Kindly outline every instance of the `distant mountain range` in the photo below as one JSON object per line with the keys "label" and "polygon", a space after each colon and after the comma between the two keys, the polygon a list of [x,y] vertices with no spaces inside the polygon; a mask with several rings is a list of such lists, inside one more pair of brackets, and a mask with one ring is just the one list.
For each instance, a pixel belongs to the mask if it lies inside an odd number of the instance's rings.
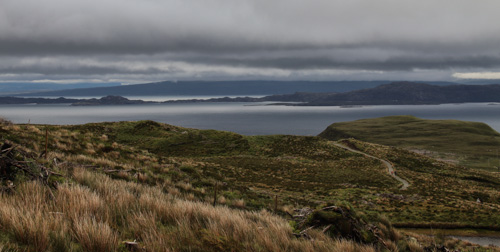
{"label": "distant mountain range", "polygon": [[[46,92],[39,92],[28,94],[23,94],[23,96],[53,96],[57,97],[78,96],[84,96],[99,97],[111,95],[116,96],[249,96],[258,95],[291,94],[297,92],[309,92],[313,93],[334,92],[347,92],[361,89],[372,88],[384,84],[390,83],[390,81],[192,81],[172,82],[167,81],[163,82],[145,84],[125,85],[109,87],[81,88]],[[452,85],[457,83],[445,82],[433,82],[429,84],[442,85]]]}
{"label": "distant mountain range", "polygon": [[[212,102],[256,102],[273,101],[275,105],[321,106],[340,106],[363,105],[407,105],[430,104],[455,103],[496,102],[500,102],[500,84],[478,85],[456,85],[440,86],[421,83],[405,82],[393,82],[395,83],[386,84],[371,88],[341,93],[319,93],[299,92],[292,94],[276,95],[272,95],[259,98],[249,97],[225,98],[215,98],[204,100],[197,99],[189,100],[167,101],[162,103]],[[0,104],[44,103],[70,103],[73,105],[116,105],[129,104],[160,103],[156,102],[137,100],[129,100],[120,96],[107,96],[100,99],[70,99],[60,98],[56,99],[36,98],[0,97]],[[299,102],[295,104],[285,103],[282,102]]]}
{"label": "distant mountain range", "polygon": [[374,88],[365,89],[342,93],[297,93],[289,95],[276,95],[263,98],[263,100],[270,101],[304,102],[302,105],[313,106],[334,106],[357,105],[396,105],[458,103],[491,102],[500,102],[500,84],[478,85],[458,85],[440,86],[420,83],[406,82],[395,82],[389,84],[381,85]]}
{"label": "distant mountain range", "polygon": [[5,97],[0,97],[0,104],[70,104],[73,106],[85,106],[108,105],[125,105],[136,104],[155,103],[159,102],[136,100],[130,100],[126,98],[119,96],[109,96],[103,97],[99,99],[92,98],[92,99],[71,99],[61,97],[57,98],[40,98],[36,97],[32,98],[28,97],[14,97],[9,96]]}
{"label": "distant mountain range", "polygon": [[45,83],[30,83],[8,82],[0,83],[0,95],[6,95],[23,94],[39,92],[46,92],[50,91],[71,89],[86,88],[105,87],[118,86],[122,85],[119,83],[81,83],[67,84]]}
{"label": "distant mountain range", "polygon": [[500,84],[478,85],[452,85],[442,86],[410,82],[396,82],[388,84],[380,85],[376,87],[341,93],[320,93],[298,92],[293,94],[275,95],[266,96],[261,98],[242,97],[234,98],[219,98],[206,100],[212,102],[260,102],[264,101],[287,102],[300,102],[300,104],[295,104],[275,103],[285,105],[314,106],[338,106],[361,105],[407,105],[430,104],[455,103],[494,102],[500,102]]}

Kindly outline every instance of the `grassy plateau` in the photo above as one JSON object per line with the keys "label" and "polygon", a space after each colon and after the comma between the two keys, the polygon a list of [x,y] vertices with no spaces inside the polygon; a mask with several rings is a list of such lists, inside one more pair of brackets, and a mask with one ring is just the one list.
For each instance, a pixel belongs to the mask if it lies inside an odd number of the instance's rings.
{"label": "grassy plateau", "polygon": [[366,119],[349,122],[334,123],[319,135],[330,140],[338,140],[351,137],[356,139],[373,143],[404,148],[439,159],[457,163],[466,167],[479,168],[492,171],[499,171],[500,163],[500,134],[487,125],[483,123],[452,120],[427,120],[418,118],[411,116],[391,116],[379,118]]}

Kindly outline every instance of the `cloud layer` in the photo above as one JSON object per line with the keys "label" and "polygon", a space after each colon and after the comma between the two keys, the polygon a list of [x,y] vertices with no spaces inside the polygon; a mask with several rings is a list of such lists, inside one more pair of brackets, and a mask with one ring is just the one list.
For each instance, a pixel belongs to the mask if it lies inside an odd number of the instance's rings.
{"label": "cloud layer", "polygon": [[87,79],[107,81],[118,80],[126,82],[153,81],[164,79],[230,79],[234,78],[321,79],[349,79],[362,78],[375,79],[414,78],[452,78],[456,72],[500,72],[500,17],[497,13],[500,8],[500,2],[496,0],[469,1],[457,0],[430,0],[412,1],[390,0],[352,0],[348,1],[330,0],[240,0],[72,0],[0,0],[0,80]]}

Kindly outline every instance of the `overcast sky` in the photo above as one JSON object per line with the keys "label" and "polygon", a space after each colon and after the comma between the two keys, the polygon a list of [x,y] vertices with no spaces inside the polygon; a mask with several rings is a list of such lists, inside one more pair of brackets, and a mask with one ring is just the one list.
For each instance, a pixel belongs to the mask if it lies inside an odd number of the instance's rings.
{"label": "overcast sky", "polygon": [[74,82],[111,82],[138,83],[165,80],[226,80],[241,79],[330,80],[451,80],[459,78],[500,78],[500,0],[443,1],[433,0],[179,0],[0,0],[0,82],[26,81],[67,83]]}

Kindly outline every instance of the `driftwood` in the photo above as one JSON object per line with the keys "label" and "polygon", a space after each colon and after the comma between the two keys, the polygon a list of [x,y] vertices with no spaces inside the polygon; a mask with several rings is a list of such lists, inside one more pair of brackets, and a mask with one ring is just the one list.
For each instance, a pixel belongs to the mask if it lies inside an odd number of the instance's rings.
{"label": "driftwood", "polygon": [[138,243],[134,240],[135,241],[124,241],[123,243],[128,251],[136,252],[141,251],[145,251],[145,249],[141,248]]}
{"label": "driftwood", "polygon": [[6,181],[5,185],[0,187],[0,192],[5,192],[9,193],[14,191],[15,187],[15,186],[12,181],[8,180],[9,181]]}
{"label": "driftwood", "polygon": [[324,233],[328,231],[332,226],[332,224],[329,224],[329,225],[325,227],[322,231]]}
{"label": "driftwood", "polygon": [[125,172],[132,172],[135,170],[131,169],[125,169],[127,170],[119,169],[109,169],[107,170],[102,170],[106,173],[110,173]]}
{"label": "driftwood", "polygon": [[308,232],[314,228],[318,228],[323,232],[335,238],[348,239],[363,243],[370,243],[373,241],[367,241],[365,237],[361,233],[370,232],[376,240],[380,241],[383,246],[386,246],[383,240],[378,234],[375,226],[364,222],[364,221],[357,217],[355,213],[349,207],[329,206],[318,210],[315,210],[308,208],[299,209],[295,210],[296,214],[291,216],[297,224],[297,229],[301,230],[294,236],[310,239]]}
{"label": "driftwood", "polygon": [[6,192],[14,192],[15,185],[12,183],[20,174],[30,180],[37,180],[49,187],[49,193],[52,198],[55,198],[50,187],[57,186],[50,184],[50,176],[55,176],[64,177],[64,175],[56,172],[35,161],[37,159],[37,155],[20,150],[8,142],[4,142],[0,148],[0,190]]}
{"label": "driftwood", "polygon": [[85,168],[97,169],[100,168],[99,166],[95,165],[79,165],[80,167]]}
{"label": "driftwood", "polygon": [[307,232],[312,229],[316,227],[315,226],[311,226],[303,230],[298,233],[293,234],[298,238],[304,238],[310,240],[314,240]]}

